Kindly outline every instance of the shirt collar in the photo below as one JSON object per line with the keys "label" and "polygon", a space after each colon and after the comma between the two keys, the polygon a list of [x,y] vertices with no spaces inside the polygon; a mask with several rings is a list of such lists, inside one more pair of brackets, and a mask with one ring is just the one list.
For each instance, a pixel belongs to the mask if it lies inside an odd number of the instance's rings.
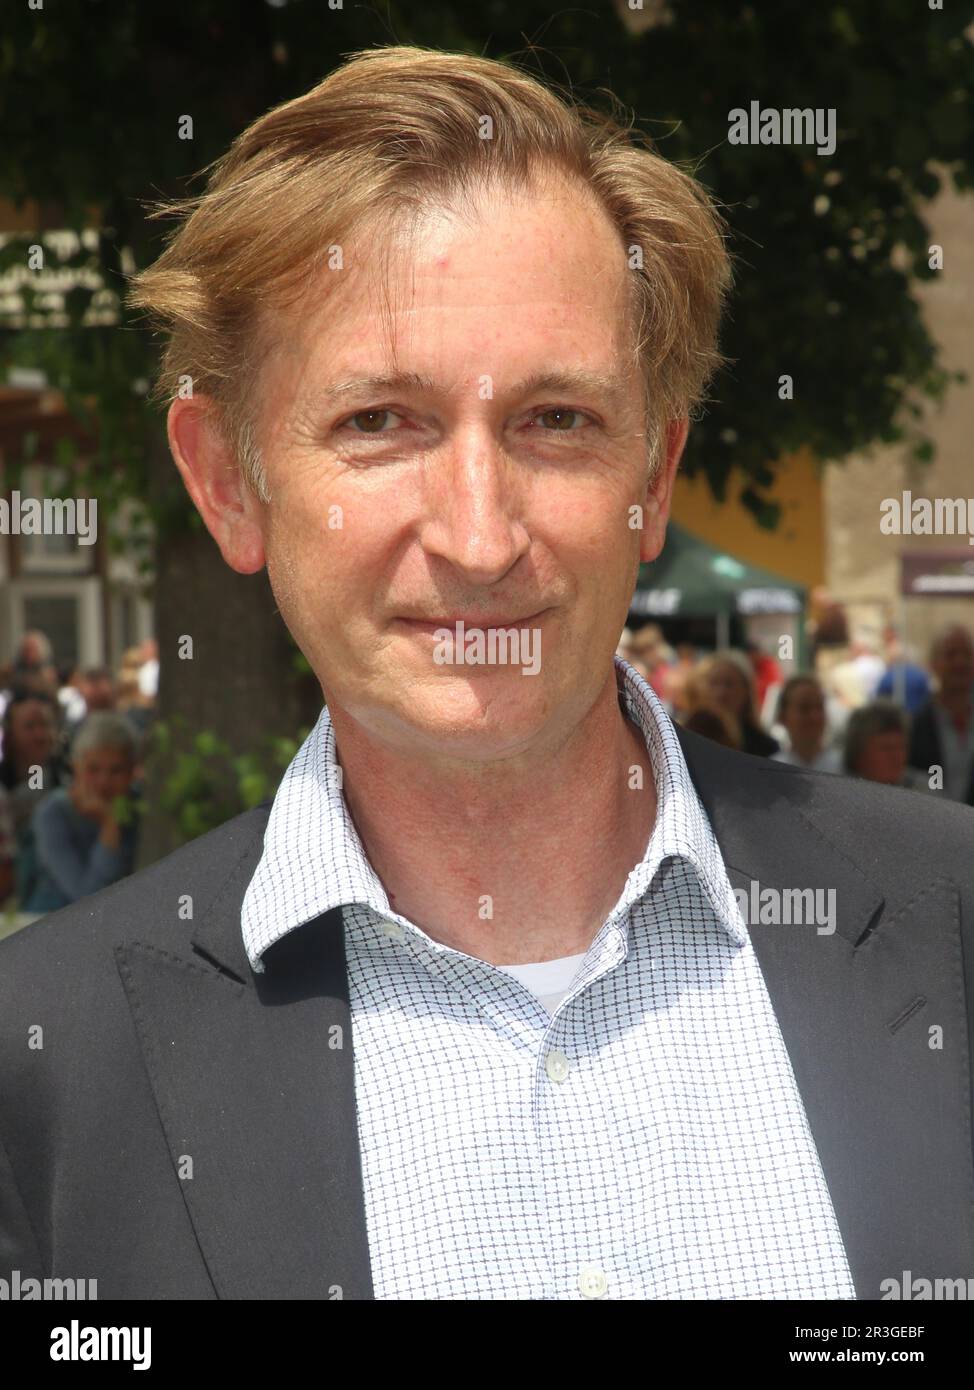
{"label": "shirt collar", "polygon": [[644,735],[655,777],[657,795],[657,813],[654,828],[643,859],[631,872],[619,908],[630,906],[647,892],[664,861],[671,858],[683,860],[695,871],[719,922],[736,946],[745,945],[748,939],[715,835],[689,772],[674,725],[650,684],[631,666],[616,655],[615,664],[621,706]]}
{"label": "shirt collar", "polygon": [[[344,800],[333,724],[325,705],[314,727],[286,771],[273,802],[265,832],[262,856],[242,902],[241,922],[244,945],[254,971],[263,971],[262,957],[267,948],[297,926],[332,909],[360,902],[385,919],[400,920],[367,856]],[[710,823],[691,779],[674,726],[654,691],[632,666],[616,655],[614,661],[621,708],[643,733],[654,772],[657,795],[657,819],[642,861],[633,868],[612,917],[623,916],[648,890],[665,859],[683,859],[693,868],[709,899],[719,923],[736,945],[745,945],[747,937]]]}

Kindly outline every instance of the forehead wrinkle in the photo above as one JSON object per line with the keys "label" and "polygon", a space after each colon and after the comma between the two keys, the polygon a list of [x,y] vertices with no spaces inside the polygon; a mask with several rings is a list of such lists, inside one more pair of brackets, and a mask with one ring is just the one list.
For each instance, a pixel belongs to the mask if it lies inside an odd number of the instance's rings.
{"label": "forehead wrinkle", "polygon": [[[422,260],[423,232],[430,216],[442,217],[458,226],[475,224],[490,215],[489,199],[459,209],[445,200],[420,209],[383,210],[357,231],[350,244],[351,273],[339,278],[346,293],[354,280],[364,273],[366,299],[378,324],[390,370],[341,380],[309,391],[302,402],[309,408],[343,399],[360,391],[437,390],[436,383],[420,374],[402,370],[402,317],[415,312],[418,275],[432,271]],[[621,404],[626,393],[626,366],[620,358],[618,368],[609,374],[588,373],[583,370],[550,371],[524,378],[504,393],[519,396],[538,389],[596,391],[604,397]],[[592,279],[602,281],[620,270],[613,256],[595,257],[589,268]],[[632,307],[624,273],[615,287],[623,293],[616,325],[621,337]],[[330,303],[318,307],[341,311],[341,303],[329,295]],[[306,353],[300,375],[305,376],[313,365]],[[596,203],[593,211],[605,213]]]}
{"label": "forehead wrinkle", "polygon": [[[312,407],[334,403],[357,396],[392,394],[402,391],[436,392],[440,387],[429,375],[412,372],[369,374],[341,379],[321,386],[306,397],[305,405]],[[621,403],[627,394],[626,384],[621,375],[570,369],[562,371],[535,373],[522,378],[504,391],[506,395],[521,397],[541,391],[600,394],[614,403]],[[444,394],[451,394],[456,388],[450,384]]]}

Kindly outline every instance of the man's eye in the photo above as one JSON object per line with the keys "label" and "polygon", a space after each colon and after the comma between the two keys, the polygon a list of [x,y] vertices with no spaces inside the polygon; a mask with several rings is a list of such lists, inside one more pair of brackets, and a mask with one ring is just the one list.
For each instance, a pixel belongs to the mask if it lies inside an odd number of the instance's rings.
{"label": "man's eye", "polygon": [[390,420],[401,420],[401,416],[388,409],[373,409],[358,412],[342,424],[350,427],[356,432],[375,434],[389,431],[384,427]]}
{"label": "man's eye", "polygon": [[547,430],[566,432],[579,428],[588,423],[588,419],[582,412],[562,407],[545,410],[534,417],[536,421],[542,422],[542,427]]}

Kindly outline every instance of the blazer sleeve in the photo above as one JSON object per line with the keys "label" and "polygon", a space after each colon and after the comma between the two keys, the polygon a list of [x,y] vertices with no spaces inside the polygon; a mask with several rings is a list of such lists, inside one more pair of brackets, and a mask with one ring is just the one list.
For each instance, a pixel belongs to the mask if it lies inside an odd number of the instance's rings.
{"label": "blazer sleeve", "polygon": [[45,1273],[39,1247],[25,1206],[20,1194],[6,1149],[0,1139],[0,1278],[10,1283],[13,1271],[19,1271],[21,1281],[29,1278],[44,1279]]}

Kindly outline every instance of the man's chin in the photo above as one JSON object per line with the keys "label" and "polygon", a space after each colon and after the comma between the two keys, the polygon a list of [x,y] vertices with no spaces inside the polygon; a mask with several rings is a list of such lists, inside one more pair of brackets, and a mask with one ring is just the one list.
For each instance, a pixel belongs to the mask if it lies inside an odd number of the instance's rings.
{"label": "man's chin", "polygon": [[529,748],[543,730],[549,708],[538,680],[514,671],[487,673],[482,671],[476,676],[459,674],[427,683],[411,691],[407,687],[405,704],[398,703],[396,721],[405,732],[406,727],[427,754],[481,760],[510,756]]}

